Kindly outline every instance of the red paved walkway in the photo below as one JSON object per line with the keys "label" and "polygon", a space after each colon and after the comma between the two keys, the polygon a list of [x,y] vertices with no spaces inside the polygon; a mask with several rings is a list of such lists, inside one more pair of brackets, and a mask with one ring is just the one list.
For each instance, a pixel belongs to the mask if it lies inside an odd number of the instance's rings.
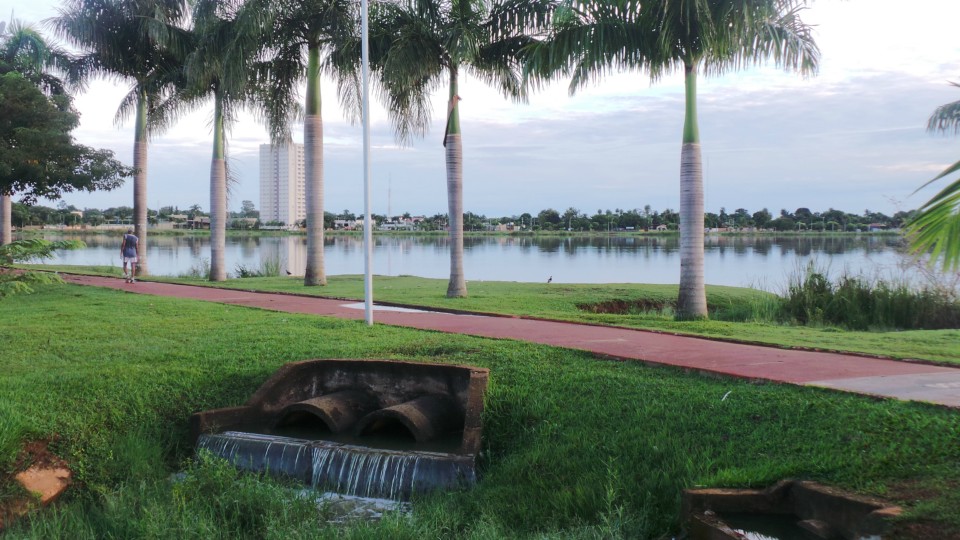
{"label": "red paved walkway", "polygon": [[[803,385],[819,386],[860,393],[960,407],[960,369],[831,353],[792,350],[732,343],[634,330],[514,318],[466,315],[375,307],[375,323],[495,338],[505,338],[582,350],[620,358],[681,367],[751,379],[763,379]],[[281,294],[251,292],[195,286],[150,282],[126,283],[121,279],[89,276],[63,275],[64,279],[71,283],[106,287],[138,293],[187,298],[290,312],[363,320],[363,306],[354,302]]]}

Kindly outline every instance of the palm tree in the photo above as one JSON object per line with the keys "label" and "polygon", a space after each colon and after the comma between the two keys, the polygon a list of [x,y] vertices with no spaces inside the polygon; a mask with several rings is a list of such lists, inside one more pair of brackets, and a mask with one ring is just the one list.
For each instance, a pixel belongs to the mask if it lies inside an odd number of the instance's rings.
{"label": "palm tree", "polygon": [[[960,268],[960,178],[945,187],[921,207],[919,213],[907,228],[912,250],[916,253],[930,253],[932,262],[942,257],[942,263],[945,270]],[[937,107],[928,122],[928,131],[945,133],[952,130],[955,134],[960,132],[960,100]],[[938,180],[960,171],[960,160],[943,171],[933,179],[923,185],[920,189]],[[958,83],[950,83],[959,88]]]}
{"label": "palm tree", "polygon": [[188,39],[181,36],[182,44],[189,43],[190,52],[185,59],[183,73],[185,77],[180,81],[176,92],[157,104],[150,116],[150,125],[163,128],[175,121],[180,115],[197,107],[212,98],[214,106],[212,125],[213,141],[210,175],[210,237],[211,251],[209,280],[214,281],[226,281],[225,250],[225,234],[227,217],[227,191],[228,175],[226,135],[239,110],[253,101],[251,67],[252,53],[256,50],[258,33],[245,26],[247,20],[237,16],[241,6],[240,1],[201,0],[196,3],[192,17],[194,25]]}
{"label": "palm tree", "polygon": [[[291,121],[302,116],[304,123],[304,141],[307,241],[307,257],[304,281],[305,286],[327,285],[324,263],[324,204],[323,127],[321,111],[321,80],[324,72],[335,78],[346,110],[353,111],[359,104],[358,98],[357,63],[359,59],[358,25],[358,3],[347,0],[253,0],[246,7],[246,16],[259,20],[263,31],[261,52],[263,59],[257,71],[258,85],[267,101],[263,107],[274,144],[290,143]],[[298,84],[306,81],[305,101],[302,109],[297,106]]]}
{"label": "palm tree", "polygon": [[527,72],[534,76],[545,77],[559,73],[571,75],[570,93],[609,71],[624,69],[645,69],[655,81],[665,73],[683,69],[686,102],[681,154],[681,201],[680,205],[681,261],[680,287],[677,304],[677,318],[702,318],[707,316],[704,275],[703,229],[703,186],[700,141],[696,105],[696,80],[698,73],[719,74],[772,58],[777,65],[809,74],[816,71],[820,53],[807,26],[799,18],[803,0],[660,0],[649,3],[632,0],[594,0],[585,2],[573,1],[560,6],[556,12],[554,33],[548,41],[532,48]]}
{"label": "palm tree", "polygon": [[52,24],[59,35],[83,51],[80,61],[83,68],[82,76],[86,79],[101,77],[131,83],[130,89],[118,108],[116,119],[120,123],[132,113],[135,118],[134,149],[134,225],[136,234],[139,238],[139,264],[141,273],[146,273],[147,199],[147,171],[148,111],[164,96],[173,91],[176,78],[180,72],[182,51],[170,46],[178,41],[173,37],[183,32],[180,26],[188,14],[186,0],[66,0]]}
{"label": "palm tree", "polygon": [[446,165],[450,246],[450,275],[447,297],[467,296],[463,259],[463,163],[460,117],[459,79],[461,72],[469,73],[497,87],[508,98],[525,101],[527,94],[520,70],[522,50],[533,41],[525,32],[535,32],[546,25],[548,14],[546,2],[517,0],[493,5],[484,0],[402,0],[395,3],[382,3],[374,5],[370,34],[372,64],[379,74],[384,97],[399,140],[406,143],[414,135],[424,135],[430,119],[430,93],[446,84],[448,91],[447,111],[443,141]]}
{"label": "palm tree", "polygon": [[[35,29],[16,20],[11,20],[9,24],[0,23],[0,73],[10,70],[17,71],[47,94],[65,94],[63,83],[58,77],[51,74],[48,70],[55,70],[72,75],[70,59],[65,52],[47,42]],[[0,245],[12,243],[12,193],[0,193]]]}

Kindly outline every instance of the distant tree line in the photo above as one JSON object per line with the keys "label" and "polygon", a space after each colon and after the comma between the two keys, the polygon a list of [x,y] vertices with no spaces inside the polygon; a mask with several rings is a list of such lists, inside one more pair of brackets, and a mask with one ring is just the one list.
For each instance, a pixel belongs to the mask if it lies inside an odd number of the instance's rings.
{"label": "distant tree line", "polygon": [[[512,225],[513,231],[587,231],[604,232],[623,231],[678,230],[680,214],[669,208],[658,212],[647,205],[642,208],[605,210],[599,209],[591,215],[571,207],[562,212],[549,207],[538,212],[499,216],[488,216],[471,212],[464,212],[464,231],[492,230],[498,225]],[[847,232],[902,228],[914,217],[916,211],[898,211],[891,216],[867,209],[857,214],[831,208],[825,211],[814,211],[801,207],[791,212],[782,208],[776,217],[766,208],[753,212],[740,207],[730,213],[722,206],[718,212],[705,212],[705,228],[721,230],[747,230]],[[79,209],[62,201],[56,208],[39,205],[13,204],[13,225],[18,227],[52,225],[77,226],[81,225],[130,224],[133,218],[133,209],[127,205],[102,209],[90,208]],[[185,209],[174,206],[165,206],[156,210],[148,208],[148,219],[151,224],[209,216],[198,204]],[[235,229],[257,228],[261,225],[288,225],[280,222],[260,222],[260,213],[251,201],[243,201],[240,211],[228,213],[228,226]],[[416,231],[444,231],[447,226],[447,214],[437,213],[417,220]],[[324,229],[333,229],[335,220],[355,221],[363,217],[348,210],[338,213],[324,212]],[[394,217],[376,213],[371,216],[377,227],[392,221],[411,220],[409,212]]]}

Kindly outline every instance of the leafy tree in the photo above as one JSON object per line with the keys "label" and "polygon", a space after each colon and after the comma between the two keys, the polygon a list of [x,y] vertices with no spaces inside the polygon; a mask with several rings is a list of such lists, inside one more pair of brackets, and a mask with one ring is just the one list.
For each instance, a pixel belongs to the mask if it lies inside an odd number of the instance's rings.
{"label": "leafy tree", "polygon": [[0,247],[0,299],[17,294],[28,294],[34,291],[30,284],[64,283],[58,274],[49,272],[23,271],[14,270],[8,267],[14,264],[31,262],[51,258],[55,251],[67,249],[79,249],[85,247],[84,242],[75,240],[63,241],[49,241],[41,239],[25,239],[11,242]]}
{"label": "leafy tree", "polygon": [[523,33],[542,26],[546,21],[543,5],[534,0],[509,0],[491,5],[487,0],[401,0],[375,4],[370,33],[372,64],[379,74],[389,112],[400,141],[408,141],[413,134],[423,135],[429,122],[430,92],[446,84],[448,91],[447,113],[443,143],[445,148],[450,246],[450,278],[447,291],[447,297],[467,296],[463,257],[463,159],[460,114],[459,78],[462,72],[472,73],[480,79],[497,86],[502,94],[516,100],[526,100],[526,90],[522,82],[519,59],[523,47],[533,41]]}
{"label": "leafy tree", "polygon": [[741,227],[747,226],[751,219],[749,212],[744,208],[737,208],[733,215],[733,219],[736,226]]}
{"label": "leafy tree", "polygon": [[788,231],[797,230],[797,222],[793,218],[780,216],[776,219],[772,220],[768,222],[767,226],[774,229],[778,231]]}
{"label": "leafy tree", "polygon": [[704,217],[704,226],[707,228],[715,228],[720,226],[721,222],[719,215],[715,213],[709,212],[705,212]]}
{"label": "leafy tree", "polygon": [[94,149],[75,143],[71,133],[79,123],[79,115],[72,109],[70,98],[65,95],[46,96],[32,83],[14,71],[0,76],[0,110],[5,111],[0,119],[0,193],[19,193],[23,201],[31,203],[39,197],[58,199],[64,192],[106,190],[119,186],[133,171],[114,159],[111,151]]}
{"label": "leafy tree", "polygon": [[82,79],[105,78],[131,83],[130,90],[121,102],[116,117],[118,124],[133,114],[135,120],[134,137],[134,228],[138,237],[139,265],[141,273],[147,273],[146,245],[147,231],[147,178],[148,110],[173,91],[182,73],[181,68],[184,49],[175,36],[182,34],[181,26],[188,14],[186,0],[65,0],[58,16],[52,22],[57,34],[82,50],[79,75]]}
{"label": "leafy tree", "polygon": [[259,212],[257,211],[253,202],[249,200],[245,200],[241,202],[241,213],[243,217],[250,218],[254,218],[259,217]]}
{"label": "leafy tree", "polygon": [[537,220],[538,224],[542,227],[548,224],[555,226],[561,224],[561,217],[558,211],[552,208],[542,210],[538,213]]}
{"label": "leafy tree", "polygon": [[[51,45],[34,29],[12,18],[9,24],[0,23],[0,75],[13,71],[20,73],[47,95],[59,95],[65,93],[62,81],[47,70],[69,71],[70,62],[66,54]],[[0,189],[0,245],[6,244],[12,241],[12,192]]]}

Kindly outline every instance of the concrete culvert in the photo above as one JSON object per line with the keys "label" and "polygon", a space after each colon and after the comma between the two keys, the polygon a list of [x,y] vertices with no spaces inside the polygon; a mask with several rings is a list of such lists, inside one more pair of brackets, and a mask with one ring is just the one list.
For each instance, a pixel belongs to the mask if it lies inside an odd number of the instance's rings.
{"label": "concrete culvert", "polygon": [[377,410],[377,403],[375,399],[364,392],[349,390],[345,390],[324,395],[291,404],[285,407],[276,426],[287,426],[296,425],[306,427],[317,427],[321,424],[332,433],[342,433],[351,431],[360,419],[372,411]]}
{"label": "concrete culvert", "polygon": [[464,422],[463,416],[455,404],[445,397],[437,395],[426,395],[400,404],[375,411],[365,416],[358,423],[354,433],[358,436],[381,434],[399,434],[406,430],[417,442],[425,442],[461,428]]}

